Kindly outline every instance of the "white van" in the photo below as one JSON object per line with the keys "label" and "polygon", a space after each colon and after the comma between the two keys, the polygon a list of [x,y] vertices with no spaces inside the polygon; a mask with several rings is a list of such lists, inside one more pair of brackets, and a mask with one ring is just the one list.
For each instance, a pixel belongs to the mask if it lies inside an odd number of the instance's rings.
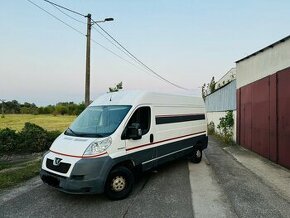
{"label": "white van", "polygon": [[173,95],[140,91],[122,91],[104,94],[87,107],[76,119],[67,130],[54,141],[49,150],[43,157],[40,175],[43,182],[64,192],[84,194],[95,193],[105,193],[110,199],[122,199],[128,196],[133,188],[134,180],[134,171],[139,170],[144,171],[152,169],[168,161],[184,156],[189,156],[193,162],[197,163],[201,161],[202,155],[202,150],[206,148],[208,142],[205,109],[202,98],[196,97]]}

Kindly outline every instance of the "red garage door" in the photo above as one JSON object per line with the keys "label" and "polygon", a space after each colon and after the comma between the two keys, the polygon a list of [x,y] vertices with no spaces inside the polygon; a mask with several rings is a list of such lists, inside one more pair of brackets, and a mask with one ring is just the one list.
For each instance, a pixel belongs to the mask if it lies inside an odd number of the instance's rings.
{"label": "red garage door", "polygon": [[249,149],[251,149],[252,143],[251,145],[252,135],[252,131],[251,127],[252,123],[252,90],[251,86],[246,86],[241,88],[241,94],[240,98],[241,106],[240,129],[240,144]]}
{"label": "red garage door", "polygon": [[252,84],[252,150],[261,155],[269,159],[269,150],[270,128],[270,108],[269,81],[269,76],[263,79],[256,82]]}
{"label": "red garage door", "polygon": [[278,93],[277,97],[278,107],[277,109],[278,115],[278,163],[285,166],[286,167],[290,168],[290,68],[287,69],[277,73],[278,81],[277,89]]}
{"label": "red garage door", "polygon": [[239,89],[238,94],[238,135],[239,143],[243,146],[290,169],[290,68],[287,68],[272,75],[247,85]]}
{"label": "red garage door", "polygon": [[240,124],[239,126],[240,136],[239,140],[241,145],[267,158],[271,157],[270,156],[270,149],[269,145],[270,135],[270,95],[269,77],[264,78],[241,88],[240,95],[240,115],[239,120]]}

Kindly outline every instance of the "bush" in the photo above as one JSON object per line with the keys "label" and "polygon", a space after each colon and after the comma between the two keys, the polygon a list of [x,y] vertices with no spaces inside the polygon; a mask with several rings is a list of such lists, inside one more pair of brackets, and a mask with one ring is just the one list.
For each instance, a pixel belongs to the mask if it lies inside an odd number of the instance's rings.
{"label": "bush", "polygon": [[21,132],[17,132],[8,128],[0,130],[0,153],[11,153],[15,152],[20,153],[28,153],[39,152],[43,151],[48,150],[51,145],[61,132],[57,131],[46,131],[41,127],[35,124],[31,123],[25,123],[25,125]]}
{"label": "bush", "polygon": [[215,134],[215,125],[213,121],[211,121],[207,126],[208,130],[208,134],[211,135]]}
{"label": "bush", "polygon": [[14,150],[16,150],[16,148],[19,142],[19,136],[16,132],[15,130],[12,130],[8,128],[5,128],[0,130],[0,153],[5,153],[10,152]]}
{"label": "bush", "polygon": [[233,142],[233,126],[234,124],[233,111],[229,110],[231,111],[227,111],[226,116],[220,118],[220,122],[218,126],[217,127],[219,130],[221,139],[227,144],[229,144]]}
{"label": "bush", "polygon": [[22,143],[19,146],[19,151],[28,152],[39,152],[45,150],[48,146],[48,138],[47,131],[45,130],[41,127],[35,124],[29,123],[25,123],[25,125],[21,132],[20,133],[20,138]]}

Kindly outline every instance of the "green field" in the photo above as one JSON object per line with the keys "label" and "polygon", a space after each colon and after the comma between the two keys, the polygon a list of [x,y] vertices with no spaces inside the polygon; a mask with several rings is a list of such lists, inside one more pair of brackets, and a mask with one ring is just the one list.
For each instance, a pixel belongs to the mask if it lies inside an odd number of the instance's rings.
{"label": "green field", "polygon": [[71,123],[76,117],[77,116],[71,116],[63,115],[65,116],[60,115],[56,116],[52,115],[34,115],[26,114],[22,115],[18,114],[17,115],[13,114],[13,115],[8,114],[10,115],[5,115],[5,117],[4,118],[0,118],[0,129],[7,128],[13,129],[17,131],[19,131],[24,127],[24,123],[27,122],[33,123],[49,131],[54,130],[64,131]]}

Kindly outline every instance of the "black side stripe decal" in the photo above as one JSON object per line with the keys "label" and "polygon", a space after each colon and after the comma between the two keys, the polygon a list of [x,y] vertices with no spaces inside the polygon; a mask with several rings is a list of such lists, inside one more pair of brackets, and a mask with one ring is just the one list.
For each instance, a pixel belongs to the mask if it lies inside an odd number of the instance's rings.
{"label": "black side stripe decal", "polygon": [[156,116],[155,118],[157,126],[159,124],[177,123],[180,122],[194,121],[201,120],[205,120],[205,114],[192,114],[188,115],[183,115],[165,116]]}

